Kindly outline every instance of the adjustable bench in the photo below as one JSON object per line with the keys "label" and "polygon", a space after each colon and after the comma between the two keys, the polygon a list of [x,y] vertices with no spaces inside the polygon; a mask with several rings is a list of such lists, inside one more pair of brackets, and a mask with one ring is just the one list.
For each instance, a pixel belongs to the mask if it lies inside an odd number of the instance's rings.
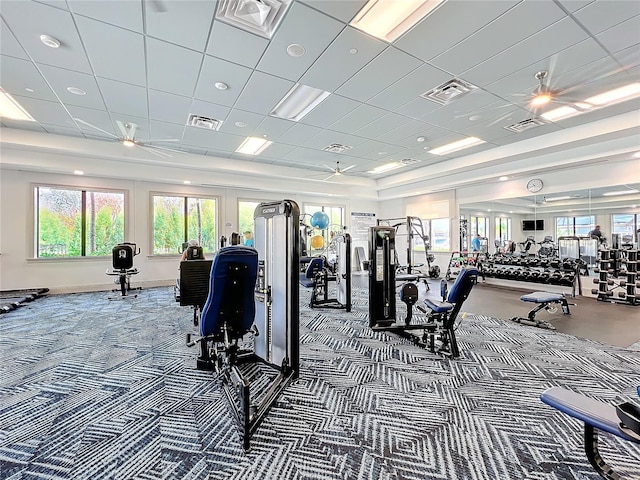
{"label": "adjustable bench", "polygon": [[552,330],[556,330],[554,326],[548,322],[535,318],[537,312],[544,309],[553,314],[558,310],[556,304],[560,304],[564,315],[570,315],[569,304],[563,293],[555,293],[538,291],[521,296],[520,300],[537,304],[533,309],[529,311],[527,318],[519,317],[515,317],[511,318],[512,321],[523,324]]}
{"label": "adjustable bench", "polygon": [[[640,406],[635,406],[630,403],[623,404],[618,407],[601,402],[560,387],[552,387],[543,392],[540,397],[542,402],[572,417],[584,422],[584,444],[585,452],[590,463],[600,476],[606,479],[617,480],[621,478],[602,458],[598,450],[598,430],[604,431],[631,442],[640,444],[640,434],[636,433],[640,420]],[[622,417],[619,412],[621,408],[630,415],[623,413]],[[640,396],[640,386],[637,392]]]}

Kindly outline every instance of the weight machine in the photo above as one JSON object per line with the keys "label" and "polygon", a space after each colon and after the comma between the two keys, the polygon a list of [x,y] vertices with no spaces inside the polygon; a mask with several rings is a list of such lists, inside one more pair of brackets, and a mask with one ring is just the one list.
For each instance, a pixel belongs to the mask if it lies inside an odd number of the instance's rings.
{"label": "weight machine", "polygon": [[[132,288],[130,284],[130,276],[140,273],[138,269],[133,267],[133,258],[140,253],[140,249],[136,247],[136,243],[124,242],[113,247],[112,252],[112,265],[113,269],[110,272],[107,268],[106,274],[110,276],[117,276],[115,283],[120,285],[121,297],[127,297],[128,292],[134,290],[141,290],[141,287]],[[110,300],[119,297],[109,297]],[[137,294],[132,297],[137,297]]]}
{"label": "weight machine", "polygon": [[211,270],[209,294],[199,322],[200,336],[196,339],[187,334],[187,346],[200,345],[200,353],[197,360],[197,368],[201,370],[215,370],[222,385],[224,394],[237,421],[243,448],[249,450],[251,437],[266,416],[267,412],[290,381],[299,376],[299,288],[298,279],[300,238],[299,231],[299,207],[293,200],[260,203],[254,212],[255,235],[255,247],[231,246],[221,249],[215,257]]}

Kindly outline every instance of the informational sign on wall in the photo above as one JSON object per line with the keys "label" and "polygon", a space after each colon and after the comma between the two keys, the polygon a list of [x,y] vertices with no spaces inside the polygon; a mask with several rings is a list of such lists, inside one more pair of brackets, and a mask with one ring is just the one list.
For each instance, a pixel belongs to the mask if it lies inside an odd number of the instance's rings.
{"label": "informational sign on wall", "polygon": [[368,242],[370,226],[376,226],[376,222],[375,213],[365,213],[351,212],[351,228],[350,233],[352,237],[352,242]]}

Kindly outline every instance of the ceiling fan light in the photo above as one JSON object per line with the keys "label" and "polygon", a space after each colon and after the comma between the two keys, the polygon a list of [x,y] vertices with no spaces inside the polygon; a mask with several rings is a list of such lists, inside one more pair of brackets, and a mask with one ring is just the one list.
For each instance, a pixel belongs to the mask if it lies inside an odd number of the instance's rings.
{"label": "ceiling fan light", "polygon": [[135,146],[135,142],[129,139],[124,139],[122,142],[123,145],[128,147],[132,147]]}
{"label": "ceiling fan light", "polygon": [[548,93],[541,93],[537,95],[531,100],[531,105],[536,107],[544,105],[550,102],[551,100],[551,95]]}

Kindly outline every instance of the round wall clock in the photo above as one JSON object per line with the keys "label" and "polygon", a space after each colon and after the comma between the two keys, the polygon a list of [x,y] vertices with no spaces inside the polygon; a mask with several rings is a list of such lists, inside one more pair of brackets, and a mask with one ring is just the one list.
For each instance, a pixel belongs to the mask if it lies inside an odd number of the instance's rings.
{"label": "round wall clock", "polygon": [[543,183],[541,179],[532,179],[528,182],[526,186],[527,190],[533,193],[536,193],[540,191],[543,187]]}

